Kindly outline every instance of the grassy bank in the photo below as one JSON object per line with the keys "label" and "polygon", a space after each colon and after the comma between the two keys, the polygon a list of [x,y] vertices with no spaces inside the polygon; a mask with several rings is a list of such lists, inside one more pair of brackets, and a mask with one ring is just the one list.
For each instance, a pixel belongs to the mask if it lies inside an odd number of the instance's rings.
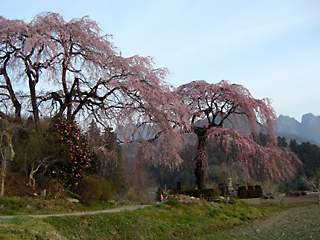
{"label": "grassy bank", "polygon": [[113,202],[102,202],[104,201],[89,203],[91,204],[86,205],[78,203],[73,203],[68,201],[64,199],[47,199],[39,197],[34,198],[26,197],[0,197],[0,215],[13,215],[48,214],[68,213],[77,212],[82,212],[94,210],[102,210],[107,209],[114,208]]}
{"label": "grassy bank", "polygon": [[0,220],[0,238],[3,239],[174,239],[199,238],[211,235],[221,230],[238,226],[265,216],[269,210],[274,212],[275,208],[259,208],[251,207],[240,201],[235,204],[215,203],[209,203],[204,205],[198,206],[191,203],[187,204],[182,204],[176,200],[170,200],[169,202],[134,211],[124,211],[116,213],[80,216],[58,217],[51,217],[43,219],[28,218],[20,216],[10,219]]}

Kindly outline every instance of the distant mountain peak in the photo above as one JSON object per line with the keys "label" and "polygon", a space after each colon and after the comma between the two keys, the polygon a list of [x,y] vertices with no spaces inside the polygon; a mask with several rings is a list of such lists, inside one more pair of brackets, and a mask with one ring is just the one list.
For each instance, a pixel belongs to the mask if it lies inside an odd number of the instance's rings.
{"label": "distant mountain peak", "polygon": [[320,116],[316,116],[311,113],[307,113],[309,114],[306,114],[302,116],[302,120],[301,123],[304,124],[302,123],[307,124],[313,124],[314,121],[318,123],[319,125],[320,123]]}
{"label": "distant mountain peak", "polygon": [[288,116],[286,116],[280,115],[277,120],[277,126],[276,131],[281,132],[294,134],[298,134],[299,136],[299,129],[300,123],[295,119]]}
{"label": "distant mountain peak", "polygon": [[320,143],[320,116],[316,116],[311,113],[309,113],[302,116],[301,124],[300,122],[299,122],[295,119],[288,116],[286,116],[280,115],[277,120],[277,126],[276,131],[279,132],[291,134],[294,134],[302,136],[308,139],[311,139],[319,143]]}

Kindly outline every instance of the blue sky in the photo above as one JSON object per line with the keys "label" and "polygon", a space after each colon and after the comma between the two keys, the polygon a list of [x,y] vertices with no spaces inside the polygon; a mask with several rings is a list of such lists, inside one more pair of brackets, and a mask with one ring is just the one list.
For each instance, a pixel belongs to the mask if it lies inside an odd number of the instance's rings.
{"label": "blue sky", "polygon": [[157,67],[167,67],[171,73],[166,80],[175,87],[191,81],[201,79],[214,83],[223,79],[246,86],[255,98],[271,98],[277,114],[287,115],[300,121],[303,114],[311,112],[315,115],[320,115],[320,0],[258,0],[254,1],[244,0],[196,0],[192,1],[182,0],[143,1],[139,0],[86,0],[67,0],[45,1],[31,0],[27,1],[19,0],[0,0],[0,15],[9,19],[22,19],[29,23],[36,14],[49,11],[59,13],[68,21],[73,18],[79,18],[86,15],[98,23],[103,32],[113,34],[113,43],[122,53],[125,57],[133,55],[149,56],[153,57]]}

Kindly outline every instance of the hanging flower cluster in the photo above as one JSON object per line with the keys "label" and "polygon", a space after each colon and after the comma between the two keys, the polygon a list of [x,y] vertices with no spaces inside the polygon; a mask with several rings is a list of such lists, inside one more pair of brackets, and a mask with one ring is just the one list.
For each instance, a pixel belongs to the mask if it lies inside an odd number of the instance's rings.
{"label": "hanging flower cluster", "polygon": [[93,149],[89,147],[87,139],[81,132],[81,129],[77,126],[75,122],[68,120],[64,117],[60,116],[56,116],[52,119],[51,126],[51,132],[53,136],[54,141],[58,144],[61,152],[60,156],[63,160],[59,161],[51,172],[52,176],[56,177],[60,182],[68,186],[72,186],[78,185],[79,180],[84,176],[88,175],[93,173],[97,167],[97,163],[95,160],[95,155]]}

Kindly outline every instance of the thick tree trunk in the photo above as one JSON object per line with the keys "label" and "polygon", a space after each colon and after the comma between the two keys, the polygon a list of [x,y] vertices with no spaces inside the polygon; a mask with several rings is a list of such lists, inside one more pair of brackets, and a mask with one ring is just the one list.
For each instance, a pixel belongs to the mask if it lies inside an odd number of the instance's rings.
{"label": "thick tree trunk", "polygon": [[12,86],[10,78],[7,73],[6,69],[7,61],[10,59],[8,58],[5,62],[4,66],[1,70],[0,68],[0,75],[3,75],[4,78],[6,83],[6,87],[9,93],[10,97],[11,100],[15,109],[15,116],[13,120],[16,123],[20,124],[22,123],[21,114],[21,105],[16,96]]}
{"label": "thick tree trunk", "polygon": [[196,184],[198,185],[198,189],[204,189],[205,187],[205,177],[206,157],[206,139],[207,137],[205,131],[200,131],[202,132],[197,133],[198,139],[197,153],[196,160],[195,177],[196,175]]}
{"label": "thick tree trunk", "polygon": [[38,81],[38,78],[37,73],[32,72],[29,68],[28,64],[26,64],[27,70],[26,68],[26,73],[28,77],[29,83],[29,89],[30,93],[32,110],[34,118],[35,124],[36,122],[36,126],[38,129],[38,125],[40,121],[39,114],[38,105],[37,107],[36,90],[36,85]]}
{"label": "thick tree trunk", "polygon": [[34,119],[36,124],[38,124],[40,122],[38,106],[37,105],[36,94],[35,85],[35,81],[31,79],[29,79],[29,86],[31,98],[31,102],[33,113]]}

